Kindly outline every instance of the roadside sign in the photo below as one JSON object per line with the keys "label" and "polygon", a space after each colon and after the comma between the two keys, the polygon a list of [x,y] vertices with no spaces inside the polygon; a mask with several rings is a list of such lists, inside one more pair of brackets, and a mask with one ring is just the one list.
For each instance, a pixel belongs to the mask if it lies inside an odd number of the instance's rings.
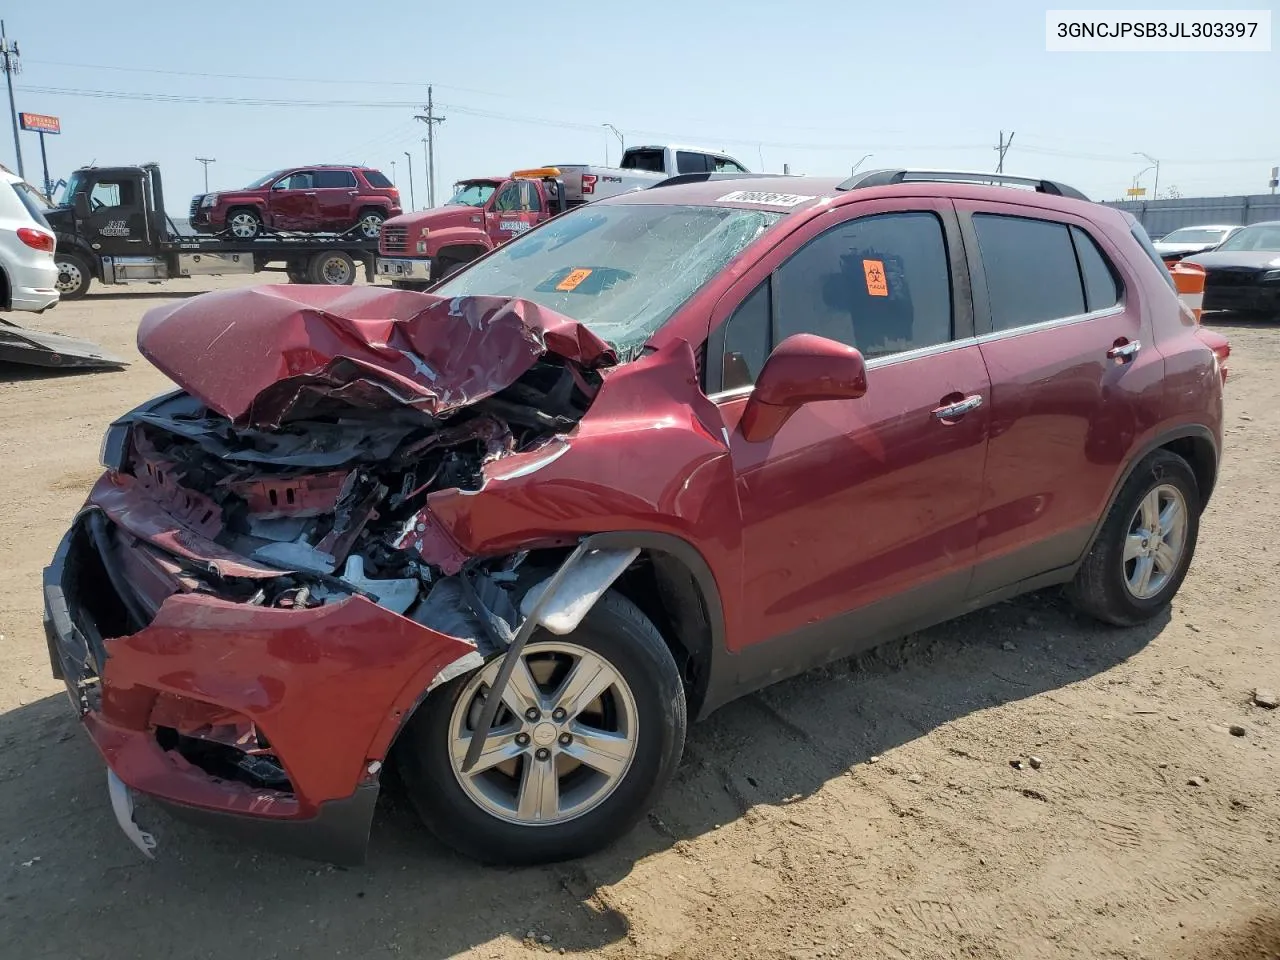
{"label": "roadside sign", "polygon": [[1146,187],[1131,187],[1126,190],[1127,195],[1130,197],[1141,197],[1146,195]]}
{"label": "roadside sign", "polygon": [[53,116],[24,112],[19,114],[21,129],[46,134],[60,134],[60,118]]}

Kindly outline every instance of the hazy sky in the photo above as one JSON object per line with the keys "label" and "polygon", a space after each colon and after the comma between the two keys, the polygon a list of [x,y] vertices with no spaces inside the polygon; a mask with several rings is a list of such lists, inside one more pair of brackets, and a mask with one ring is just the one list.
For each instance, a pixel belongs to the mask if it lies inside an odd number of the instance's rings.
{"label": "hazy sky", "polygon": [[[47,139],[54,180],[85,164],[161,162],[171,216],[181,216],[204,180],[196,156],[212,157],[210,187],[237,187],[276,167],[317,162],[368,163],[394,174],[407,203],[411,155],[418,205],[425,205],[424,125],[412,119],[431,81],[444,124],[437,128],[437,202],[456,178],[558,162],[617,162],[618,142],[602,123],[621,129],[628,144],[684,142],[728,150],[753,170],[839,175],[869,152],[865,165],[993,169],[999,130],[1016,132],[1005,171],[1062,179],[1097,199],[1115,199],[1146,164],[1134,150],[1161,158],[1160,184],[1188,195],[1265,192],[1270,167],[1280,163],[1280,54],[1052,54],[1045,51],[1045,5],[1024,2],[875,4],[807,0],[779,3],[486,3],[477,7],[314,1],[304,4],[143,2],[114,8],[81,0],[11,5],[4,18],[23,55],[16,96],[18,109],[61,116],[64,133]],[[40,182],[38,137],[22,133],[27,179]],[[7,128],[0,137],[0,161],[13,166],[13,142]],[[1229,7],[1268,9],[1256,0],[1240,0]],[[218,100],[306,101],[281,105]]]}

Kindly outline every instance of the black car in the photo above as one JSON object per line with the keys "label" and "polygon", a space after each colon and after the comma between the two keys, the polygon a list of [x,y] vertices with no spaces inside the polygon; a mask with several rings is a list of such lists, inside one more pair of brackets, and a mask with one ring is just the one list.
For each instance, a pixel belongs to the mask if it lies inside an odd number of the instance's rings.
{"label": "black car", "polygon": [[1268,317],[1280,318],[1280,221],[1268,221],[1247,226],[1233,235],[1213,251],[1187,257],[1184,262],[1198,264],[1206,269],[1206,279],[1203,304],[1204,311],[1229,310],[1262,314]]}

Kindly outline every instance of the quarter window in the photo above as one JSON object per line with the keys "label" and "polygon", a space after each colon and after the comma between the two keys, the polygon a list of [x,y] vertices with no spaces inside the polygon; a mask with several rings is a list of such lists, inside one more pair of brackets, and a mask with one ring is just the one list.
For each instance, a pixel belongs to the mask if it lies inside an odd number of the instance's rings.
{"label": "quarter window", "polygon": [[771,281],[767,277],[739,306],[727,321],[724,343],[722,389],[733,390],[753,384],[758,376],[771,349]]}
{"label": "quarter window", "polygon": [[1086,304],[1088,311],[1102,310],[1116,305],[1120,299],[1120,288],[1115,271],[1094,240],[1082,229],[1073,225],[1070,229],[1084,283]]}
{"label": "quarter window", "polygon": [[1010,216],[975,214],[972,219],[977,236],[985,275],[993,331],[1002,331],[1027,325],[1086,313],[1084,294],[1071,237],[1065,224]]}

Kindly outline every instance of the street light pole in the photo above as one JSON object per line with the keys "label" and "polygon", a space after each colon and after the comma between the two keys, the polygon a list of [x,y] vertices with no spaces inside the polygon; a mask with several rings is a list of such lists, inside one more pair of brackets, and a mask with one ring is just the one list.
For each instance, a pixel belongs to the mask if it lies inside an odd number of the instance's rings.
{"label": "street light pole", "polygon": [[874,155],[869,153],[863,156],[852,168],[851,173],[856,173],[856,170],[868,159]]}
{"label": "street light pole", "polygon": [[[625,154],[625,140],[623,134],[615,127],[609,123],[603,123],[602,126],[609,129],[618,139],[622,150]],[[607,146],[606,148],[606,166],[607,164]],[[621,165],[621,156],[619,162]]]}
{"label": "street light pole", "polygon": [[416,210],[416,201],[414,195],[414,189],[412,156],[409,151],[403,151],[407,162],[406,164],[409,172],[410,200],[411,210]]}
{"label": "street light pole", "polygon": [[1141,157],[1153,165],[1155,170],[1155,175],[1153,187],[1153,200],[1158,199],[1158,185],[1160,161],[1145,153],[1135,151],[1134,155]]}

